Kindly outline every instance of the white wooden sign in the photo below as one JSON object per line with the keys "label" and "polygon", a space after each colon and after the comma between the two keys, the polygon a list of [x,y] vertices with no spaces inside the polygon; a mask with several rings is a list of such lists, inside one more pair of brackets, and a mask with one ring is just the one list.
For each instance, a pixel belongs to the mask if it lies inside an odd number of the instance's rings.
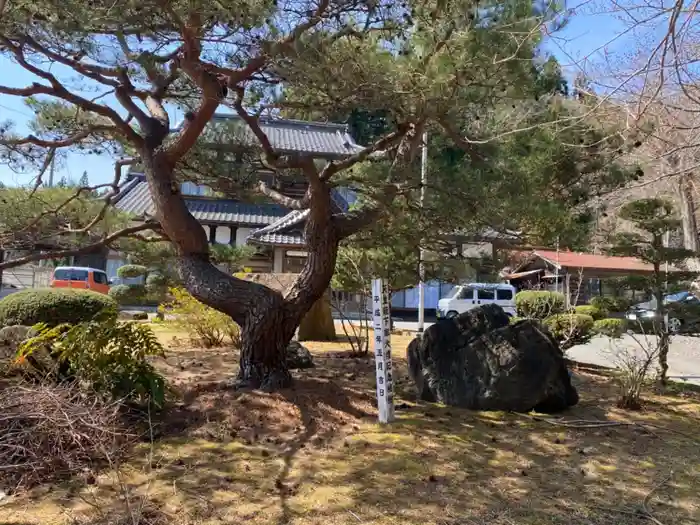
{"label": "white wooden sign", "polygon": [[379,419],[380,423],[390,423],[394,418],[393,385],[391,351],[390,299],[388,283],[384,283],[382,279],[373,279],[372,283],[373,311],[374,345],[376,366],[377,392]]}

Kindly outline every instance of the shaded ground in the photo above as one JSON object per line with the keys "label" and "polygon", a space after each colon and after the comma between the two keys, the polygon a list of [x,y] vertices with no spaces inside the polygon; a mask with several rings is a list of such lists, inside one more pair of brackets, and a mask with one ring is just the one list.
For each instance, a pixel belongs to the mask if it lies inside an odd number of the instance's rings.
{"label": "shaded ground", "polygon": [[[389,426],[377,426],[374,393],[374,364],[373,359],[340,357],[347,344],[310,343],[318,368],[296,372],[296,387],[282,393],[234,392],[221,385],[236,373],[236,354],[229,349],[205,350],[188,348],[179,335],[161,330],[161,337],[170,346],[167,359],[160,364],[176,387],[180,400],[168,415],[153,420],[154,443],[141,445],[130,462],[114,471],[98,475],[96,485],[54,487],[0,502],[0,523],[59,525],[83,515],[114,517],[126,507],[119,497],[129,493],[129,508],[136,517],[143,500],[149,501],[142,523],[283,525],[388,524],[445,525],[640,524],[643,505],[664,525],[688,525],[700,522],[700,395],[685,391],[673,396],[647,396],[643,412],[629,413],[615,409],[612,379],[593,370],[581,369],[574,374],[582,403],[565,415],[566,419],[617,422],[614,426],[578,429],[512,414],[473,412],[414,402],[402,359],[397,359],[397,421]],[[396,355],[402,355],[409,339],[404,335],[392,338]]]}

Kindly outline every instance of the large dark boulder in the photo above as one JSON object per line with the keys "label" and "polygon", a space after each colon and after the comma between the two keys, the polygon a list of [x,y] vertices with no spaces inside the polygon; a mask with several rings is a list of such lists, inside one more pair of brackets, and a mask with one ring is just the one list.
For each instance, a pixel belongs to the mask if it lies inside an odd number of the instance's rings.
{"label": "large dark boulder", "polygon": [[416,385],[420,399],[477,410],[495,410],[557,412],[578,403],[578,395],[571,382],[562,351],[551,336],[537,321],[525,320],[512,324],[501,308],[495,305],[485,305],[452,319],[440,321],[427,329],[422,340],[414,339],[408,347],[409,373]]}

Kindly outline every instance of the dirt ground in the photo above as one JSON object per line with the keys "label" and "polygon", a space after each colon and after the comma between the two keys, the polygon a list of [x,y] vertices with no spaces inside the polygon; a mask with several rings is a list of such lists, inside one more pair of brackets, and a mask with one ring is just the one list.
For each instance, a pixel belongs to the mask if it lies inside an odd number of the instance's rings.
{"label": "dirt ground", "polygon": [[621,524],[657,523],[679,525],[700,524],[700,394],[690,391],[645,396],[645,410],[633,414],[615,408],[615,389],[610,377],[596,370],[577,369],[574,376],[582,401],[562,417],[568,424],[524,415],[476,412],[416,402],[406,375],[404,350],[410,339],[405,335],[394,335],[398,420],[384,427],[376,423],[373,357],[348,358],[349,345],[341,343],[309,343],[317,368],[295,372],[295,387],[281,393],[236,392],[225,385],[236,373],[237,353],[231,349],[193,349],[180,334],[158,327],[159,338],[168,346],[167,358],[158,364],[170,380],[178,400],[166,414],[152,416],[152,438],[139,445],[128,462],[97,473],[94,483],[73,482],[62,486],[45,487],[0,501],[1,525],[57,525],[79,523],[126,525],[167,524],[333,525],[340,524],[474,525]]}

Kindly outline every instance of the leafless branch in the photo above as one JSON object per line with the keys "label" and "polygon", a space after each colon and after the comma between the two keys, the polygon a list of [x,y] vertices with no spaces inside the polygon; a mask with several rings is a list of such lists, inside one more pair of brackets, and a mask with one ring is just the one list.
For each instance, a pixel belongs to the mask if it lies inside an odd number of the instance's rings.
{"label": "leafless branch", "polygon": [[104,235],[101,239],[77,248],[63,249],[46,252],[35,252],[23,257],[0,263],[0,269],[8,269],[34,262],[51,259],[80,255],[96,251],[123,237],[126,237],[139,232],[151,229],[156,229],[160,227],[159,223],[155,221],[149,221],[141,224],[120,229],[108,235]]}
{"label": "leafless branch", "polygon": [[0,86],[0,93],[14,96],[27,97],[41,94],[61,99],[84,110],[109,119],[115,126],[115,130],[138,147],[142,144],[142,138],[120,116],[115,110],[107,106],[93,102],[70,91],[51,73],[31,64],[27,60],[22,46],[15,43],[3,35],[0,35],[0,43],[11,52],[16,62],[27,71],[48,82],[49,86],[37,83],[24,88],[12,88],[5,86]]}

